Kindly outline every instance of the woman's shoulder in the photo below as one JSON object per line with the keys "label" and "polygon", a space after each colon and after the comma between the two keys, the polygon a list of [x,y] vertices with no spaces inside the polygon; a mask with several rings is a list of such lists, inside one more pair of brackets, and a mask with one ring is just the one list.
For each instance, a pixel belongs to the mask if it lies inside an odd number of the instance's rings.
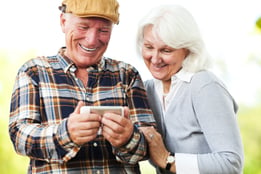
{"label": "woman's shoulder", "polygon": [[226,88],[224,82],[223,84],[222,80],[217,77],[213,72],[205,70],[206,71],[202,71],[195,73],[191,80],[191,84],[192,88],[193,88],[199,89],[207,85],[214,84],[220,85],[221,86],[225,88]]}
{"label": "woman's shoulder", "polygon": [[153,91],[154,89],[154,84],[153,79],[148,79],[150,80],[145,80],[144,83],[145,89],[148,91]]}
{"label": "woman's shoulder", "polygon": [[145,80],[144,83],[144,84],[149,85],[153,85],[153,79],[147,79],[149,80]]}
{"label": "woman's shoulder", "polygon": [[145,80],[144,83],[144,84],[146,88],[149,87],[153,87],[154,85],[153,79],[147,79],[149,80]]}
{"label": "woman's shoulder", "polygon": [[191,82],[197,84],[201,84],[201,85],[214,82],[221,82],[219,78],[212,72],[211,71],[203,70],[205,71],[200,71],[194,74],[192,78]]}

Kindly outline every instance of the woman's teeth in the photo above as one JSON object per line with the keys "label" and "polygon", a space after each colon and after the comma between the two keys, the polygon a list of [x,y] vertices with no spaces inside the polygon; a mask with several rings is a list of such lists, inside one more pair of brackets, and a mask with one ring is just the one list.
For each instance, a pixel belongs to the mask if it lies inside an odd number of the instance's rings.
{"label": "woman's teeth", "polygon": [[162,68],[166,66],[165,64],[163,65],[154,65],[154,68]]}

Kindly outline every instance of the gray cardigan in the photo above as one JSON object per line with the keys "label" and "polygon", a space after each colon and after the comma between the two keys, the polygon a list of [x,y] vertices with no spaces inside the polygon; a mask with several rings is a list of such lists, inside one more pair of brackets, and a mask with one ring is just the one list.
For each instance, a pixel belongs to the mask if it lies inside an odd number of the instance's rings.
{"label": "gray cardigan", "polygon": [[166,146],[168,150],[177,153],[197,154],[198,164],[200,173],[205,174],[215,173],[230,174],[242,172],[243,164],[243,149],[239,129],[237,122],[236,113],[238,108],[236,103],[223,84],[215,75],[207,71],[202,71],[195,74],[192,78],[190,83],[184,82],[174,98],[173,98],[164,118],[162,112],[159,99],[155,91],[153,80],[146,81],[145,84],[147,90],[149,102],[158,125],[158,128],[163,137]]}

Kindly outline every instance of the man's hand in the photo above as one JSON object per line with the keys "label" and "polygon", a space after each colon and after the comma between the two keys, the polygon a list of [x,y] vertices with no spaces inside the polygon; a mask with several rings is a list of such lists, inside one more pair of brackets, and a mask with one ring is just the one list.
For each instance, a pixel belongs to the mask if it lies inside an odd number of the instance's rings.
{"label": "man's hand", "polygon": [[85,105],[84,104],[82,101],[80,101],[75,109],[73,113],[70,114],[67,124],[70,137],[74,143],[78,144],[79,145],[83,145],[83,144],[88,142],[91,141],[96,138],[98,130],[101,125],[101,116],[97,114],[88,114],[84,113],[80,114],[80,108]]}
{"label": "man's hand", "polygon": [[129,111],[127,107],[125,107],[124,110],[124,116],[119,115],[112,113],[105,113],[103,116],[101,121],[103,125],[102,132],[103,136],[110,142],[112,146],[116,147],[120,147],[128,142],[131,137],[134,128],[133,127],[132,121],[129,118]]}

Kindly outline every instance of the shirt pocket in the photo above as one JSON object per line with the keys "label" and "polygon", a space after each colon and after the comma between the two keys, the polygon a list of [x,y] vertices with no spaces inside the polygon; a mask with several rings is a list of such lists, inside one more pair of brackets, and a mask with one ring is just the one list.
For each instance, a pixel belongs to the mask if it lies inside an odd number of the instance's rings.
{"label": "shirt pocket", "polygon": [[127,106],[127,96],[124,85],[120,81],[118,82],[112,86],[100,86],[94,91],[93,92],[93,105],[108,106]]}

